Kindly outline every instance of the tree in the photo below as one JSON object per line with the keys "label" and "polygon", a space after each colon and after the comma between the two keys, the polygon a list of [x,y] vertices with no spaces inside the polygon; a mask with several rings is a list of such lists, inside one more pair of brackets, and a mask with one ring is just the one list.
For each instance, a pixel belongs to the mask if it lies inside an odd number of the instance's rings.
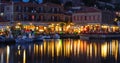
{"label": "tree", "polygon": [[83,0],[83,3],[87,6],[94,6],[94,4],[98,1],[96,0]]}
{"label": "tree", "polygon": [[98,1],[107,2],[111,2],[111,0],[100,0]]}
{"label": "tree", "polygon": [[56,4],[60,4],[62,3],[58,0],[51,0],[51,2]]}
{"label": "tree", "polygon": [[49,2],[57,4],[61,4],[60,0],[43,0],[44,3]]}
{"label": "tree", "polygon": [[64,6],[65,9],[69,9],[69,7],[72,7],[72,3],[73,2],[69,1],[65,3]]}

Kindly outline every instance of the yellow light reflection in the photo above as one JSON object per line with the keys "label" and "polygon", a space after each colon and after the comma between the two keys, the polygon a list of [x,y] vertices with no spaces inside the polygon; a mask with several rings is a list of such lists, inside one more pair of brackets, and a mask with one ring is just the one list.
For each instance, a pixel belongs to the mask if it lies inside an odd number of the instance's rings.
{"label": "yellow light reflection", "polygon": [[20,55],[21,54],[19,49],[18,51],[18,55]]}
{"label": "yellow light reflection", "polygon": [[9,63],[9,59],[10,51],[10,46],[7,46],[7,63]]}
{"label": "yellow light reflection", "polygon": [[90,50],[90,46],[88,44],[87,46],[87,56],[89,57]]}
{"label": "yellow light reflection", "polygon": [[44,55],[46,51],[46,45],[47,47],[46,42],[47,41],[44,41],[43,45],[44,51]]}
{"label": "yellow light reflection", "polygon": [[97,57],[97,46],[94,42],[94,47],[95,57]]}
{"label": "yellow light reflection", "polygon": [[62,52],[61,53],[62,49],[62,42],[59,40],[60,41],[55,44],[56,46],[56,51],[58,57]]}
{"label": "yellow light reflection", "polygon": [[42,57],[43,51],[43,45],[40,45],[40,51]]}
{"label": "yellow light reflection", "polygon": [[101,55],[103,58],[107,57],[107,43],[103,44],[101,46]]}
{"label": "yellow light reflection", "polygon": [[54,57],[54,42],[52,42],[52,57]]}
{"label": "yellow light reflection", "polygon": [[80,53],[80,41],[78,41],[77,47],[78,45],[77,50],[77,55],[81,54]]}
{"label": "yellow light reflection", "polygon": [[24,50],[23,53],[23,63],[26,63],[26,50]]}
{"label": "yellow light reflection", "polygon": [[77,51],[76,53],[77,49],[77,45],[75,41],[74,44],[74,56],[76,56],[76,55]]}
{"label": "yellow light reflection", "polygon": [[35,46],[36,50],[36,54],[38,54],[38,45]]}
{"label": "yellow light reflection", "polygon": [[90,57],[92,57],[92,44],[90,44]]}
{"label": "yellow light reflection", "polygon": [[117,61],[118,53],[118,40],[113,40],[112,43],[112,54],[115,58]]}

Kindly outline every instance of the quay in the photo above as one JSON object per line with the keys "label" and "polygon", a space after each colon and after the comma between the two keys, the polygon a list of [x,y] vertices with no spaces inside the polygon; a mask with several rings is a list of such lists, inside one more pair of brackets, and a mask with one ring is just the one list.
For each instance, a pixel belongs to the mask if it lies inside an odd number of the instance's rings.
{"label": "quay", "polygon": [[112,39],[116,38],[120,38],[120,33],[107,33],[97,34],[93,33],[95,34],[80,34],[80,39],[111,39],[112,37]]}
{"label": "quay", "polygon": [[80,38],[79,34],[60,34],[60,38],[63,39],[70,38],[79,39]]}

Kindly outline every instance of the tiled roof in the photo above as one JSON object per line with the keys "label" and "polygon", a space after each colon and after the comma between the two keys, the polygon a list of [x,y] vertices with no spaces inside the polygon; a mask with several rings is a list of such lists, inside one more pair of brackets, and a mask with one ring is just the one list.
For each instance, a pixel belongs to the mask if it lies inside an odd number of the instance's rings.
{"label": "tiled roof", "polygon": [[80,7],[82,8],[74,11],[76,13],[80,13],[93,12],[101,12],[101,10],[93,7]]}

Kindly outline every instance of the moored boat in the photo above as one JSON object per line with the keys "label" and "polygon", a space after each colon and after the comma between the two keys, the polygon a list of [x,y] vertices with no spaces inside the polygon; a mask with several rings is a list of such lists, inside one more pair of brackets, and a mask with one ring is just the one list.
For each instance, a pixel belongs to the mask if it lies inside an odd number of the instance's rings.
{"label": "moored boat", "polygon": [[19,37],[15,39],[16,43],[29,43],[33,42],[33,39],[25,36],[21,36],[23,37]]}
{"label": "moored boat", "polygon": [[60,35],[59,34],[55,34],[53,37],[53,39],[60,39]]}
{"label": "moored boat", "polygon": [[12,38],[7,38],[3,36],[0,36],[0,44],[14,44],[15,42],[16,41]]}

